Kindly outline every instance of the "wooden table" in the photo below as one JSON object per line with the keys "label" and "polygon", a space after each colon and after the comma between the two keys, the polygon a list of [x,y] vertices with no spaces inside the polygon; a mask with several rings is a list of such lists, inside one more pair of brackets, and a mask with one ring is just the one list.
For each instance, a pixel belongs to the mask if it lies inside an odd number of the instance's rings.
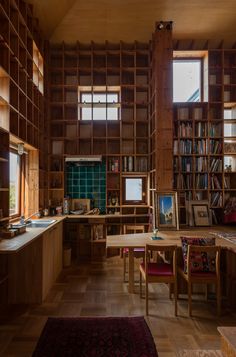
{"label": "wooden table", "polygon": [[[216,236],[211,233],[215,232],[230,231],[227,227],[210,227],[203,229],[194,229],[186,231],[166,231],[158,232],[158,236],[164,239],[160,240],[152,240],[151,238],[153,234],[151,233],[140,233],[119,235],[115,235],[107,236],[106,245],[107,248],[129,248],[129,292],[134,294],[134,248],[145,248],[146,244],[163,245],[171,245],[175,244],[179,247],[181,247],[181,243],[180,236],[197,237],[211,237]],[[226,248],[228,248],[236,252],[236,245],[224,239],[216,237],[216,245]],[[231,231],[236,230],[232,228]]]}

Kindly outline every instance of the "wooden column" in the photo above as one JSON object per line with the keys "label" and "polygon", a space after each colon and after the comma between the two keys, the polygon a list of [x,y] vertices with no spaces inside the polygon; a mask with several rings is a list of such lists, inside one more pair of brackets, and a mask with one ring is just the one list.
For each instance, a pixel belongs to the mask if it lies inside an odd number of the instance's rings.
{"label": "wooden column", "polygon": [[173,190],[173,108],[173,79],[172,70],[173,59],[172,36],[172,22],[160,22],[156,24],[155,32],[153,35],[153,50],[152,57],[153,61],[152,66],[154,79],[153,88],[155,95],[155,124],[156,132],[155,145],[156,157],[155,161],[156,167],[156,190]]}

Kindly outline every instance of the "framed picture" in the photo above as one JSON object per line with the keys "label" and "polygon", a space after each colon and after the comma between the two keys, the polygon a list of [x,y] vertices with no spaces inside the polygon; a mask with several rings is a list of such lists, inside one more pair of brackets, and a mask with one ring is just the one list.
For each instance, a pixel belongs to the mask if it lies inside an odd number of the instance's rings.
{"label": "framed picture", "polygon": [[155,224],[157,228],[161,230],[164,229],[174,229],[178,230],[179,228],[178,214],[177,197],[177,193],[172,191],[168,192],[158,192],[158,190],[155,194]]}
{"label": "framed picture", "polygon": [[[186,201],[186,206],[187,222],[189,226],[195,226],[193,214],[193,210],[192,206],[195,205],[207,205],[209,210],[209,204],[208,200],[188,200],[190,201]],[[210,209],[209,211],[209,218],[210,226],[212,223],[212,217]]]}
{"label": "framed picture", "polygon": [[209,212],[209,208],[207,204],[194,204],[192,205],[193,217],[195,226],[209,226],[210,224]]}

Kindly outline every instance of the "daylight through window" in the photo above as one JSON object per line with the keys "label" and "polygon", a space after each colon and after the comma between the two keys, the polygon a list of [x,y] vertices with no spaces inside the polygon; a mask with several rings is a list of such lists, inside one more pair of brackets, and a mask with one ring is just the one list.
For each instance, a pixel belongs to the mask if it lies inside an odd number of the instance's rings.
{"label": "daylight through window", "polygon": [[173,102],[199,102],[201,99],[201,59],[185,59],[183,60],[173,60]]}
{"label": "daylight through window", "polygon": [[92,90],[80,89],[79,87],[79,118],[82,120],[119,120],[119,91],[115,91],[114,89],[110,89],[104,90],[97,88],[96,91],[91,89]]}
{"label": "daylight through window", "polygon": [[14,152],[10,152],[10,212],[10,216],[18,215],[20,211],[20,160],[20,156]]}

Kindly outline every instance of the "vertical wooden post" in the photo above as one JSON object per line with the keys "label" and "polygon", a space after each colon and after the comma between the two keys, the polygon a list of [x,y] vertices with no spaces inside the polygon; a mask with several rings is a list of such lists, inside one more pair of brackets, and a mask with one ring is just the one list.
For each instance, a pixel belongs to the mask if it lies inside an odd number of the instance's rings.
{"label": "vertical wooden post", "polygon": [[173,190],[173,83],[173,58],[172,35],[172,22],[160,22],[156,24],[155,32],[153,35],[153,67],[154,77],[155,109],[155,118],[156,136],[155,141],[156,157],[155,161],[156,165],[156,190]]}

